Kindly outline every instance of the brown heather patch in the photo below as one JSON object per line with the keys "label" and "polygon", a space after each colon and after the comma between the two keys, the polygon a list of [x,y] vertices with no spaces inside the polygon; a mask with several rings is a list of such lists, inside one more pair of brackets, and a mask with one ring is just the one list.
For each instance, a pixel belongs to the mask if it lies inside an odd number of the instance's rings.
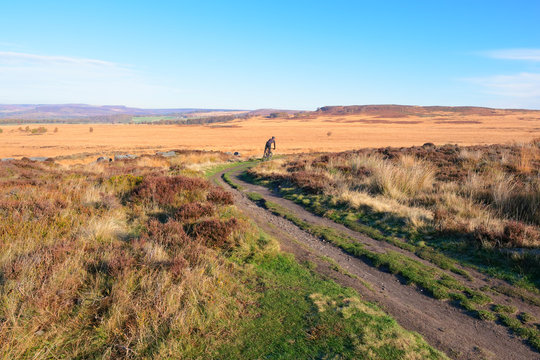
{"label": "brown heather patch", "polygon": [[232,205],[234,201],[233,200],[232,194],[224,190],[223,188],[219,187],[212,187],[209,192],[207,196],[207,200],[213,203],[223,205]]}
{"label": "brown heather patch", "polygon": [[203,217],[208,217],[214,215],[215,211],[215,208],[213,204],[205,202],[206,203],[196,202],[190,202],[192,203],[187,203],[179,207],[175,215],[176,218],[182,221],[196,220]]}
{"label": "brown heather patch", "polygon": [[298,171],[290,174],[289,179],[296,185],[301,188],[305,191],[313,194],[322,193],[326,186],[332,186],[329,178],[323,174],[317,173],[313,173],[306,171]]}
{"label": "brown heather patch", "polygon": [[239,224],[238,220],[234,218],[224,221],[216,219],[204,220],[188,227],[188,234],[192,237],[201,241],[208,247],[218,247],[216,248],[230,247],[235,245],[232,241],[231,236],[233,232],[238,228]]}
{"label": "brown heather patch", "polygon": [[184,230],[182,223],[170,219],[164,224],[155,219],[150,219],[146,225],[146,229],[143,233],[140,238],[143,241],[151,241],[163,246],[166,248],[180,247],[190,240]]}
{"label": "brown heather patch", "polygon": [[172,177],[145,177],[141,185],[134,189],[133,194],[133,198],[144,202],[150,202],[162,206],[169,206],[177,204],[178,196],[183,193],[184,193],[188,202],[194,200],[192,195],[198,191],[209,189],[209,183],[203,179],[181,176],[176,176]]}

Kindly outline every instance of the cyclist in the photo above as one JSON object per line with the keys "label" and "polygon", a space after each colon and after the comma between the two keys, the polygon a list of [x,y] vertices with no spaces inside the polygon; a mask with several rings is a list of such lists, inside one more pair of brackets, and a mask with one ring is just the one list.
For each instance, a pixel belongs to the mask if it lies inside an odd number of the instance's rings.
{"label": "cyclist", "polygon": [[275,136],[272,136],[266,143],[263,158],[266,158],[264,159],[271,157],[272,153],[272,144],[274,150],[276,149]]}

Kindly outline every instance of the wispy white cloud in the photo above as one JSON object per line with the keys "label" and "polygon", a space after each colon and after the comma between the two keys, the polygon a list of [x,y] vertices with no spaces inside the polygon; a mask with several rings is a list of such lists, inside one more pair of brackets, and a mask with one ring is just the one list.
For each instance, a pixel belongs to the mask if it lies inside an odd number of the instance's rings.
{"label": "wispy white cloud", "polygon": [[160,104],[156,102],[173,104],[179,102],[178,96],[183,92],[173,86],[166,86],[167,81],[153,78],[132,67],[122,64],[103,60],[53,55],[40,55],[28,53],[1,51],[0,59],[0,103],[65,103],[120,104],[152,107]]}
{"label": "wispy white cloud", "polygon": [[484,52],[483,54],[488,57],[497,59],[516,60],[533,61],[535,62],[540,61],[540,49],[524,48],[519,49],[503,49],[488,51]]}
{"label": "wispy white cloud", "polygon": [[38,55],[34,54],[15,52],[0,51],[0,63],[31,63],[54,64],[65,64],[99,66],[115,67],[119,65],[106,61],[93,59],[59,56]]}
{"label": "wispy white cloud", "polygon": [[540,73],[528,73],[524,72],[519,74],[509,75],[498,75],[465,79],[470,82],[482,86],[485,92],[492,94],[508,97],[527,98],[540,98]]}

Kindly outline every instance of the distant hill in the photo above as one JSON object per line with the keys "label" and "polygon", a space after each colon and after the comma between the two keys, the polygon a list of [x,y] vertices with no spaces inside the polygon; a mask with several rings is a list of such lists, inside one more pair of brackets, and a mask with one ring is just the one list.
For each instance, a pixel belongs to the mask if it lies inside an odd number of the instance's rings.
{"label": "distant hill", "polygon": [[271,114],[294,114],[302,112],[303,111],[298,110],[294,110],[276,109],[267,108],[263,109],[259,109],[255,110],[249,112],[249,115],[254,116],[268,116]]}
{"label": "distant hill", "polygon": [[486,116],[500,114],[503,112],[523,112],[527,111],[536,112],[540,112],[538,110],[504,109],[497,109],[484,107],[464,106],[422,106],[400,105],[355,105],[351,106],[324,106],[311,113],[312,114],[344,115],[353,114],[378,115],[382,117],[401,117],[417,115],[432,115],[438,113],[454,113],[464,115],[479,115]]}
{"label": "distant hill", "polygon": [[84,104],[30,104],[14,105],[8,104],[4,105],[0,104],[0,119],[10,119],[28,121],[35,120],[41,122],[45,120],[79,120],[81,121],[90,120],[102,122],[117,121],[124,121],[134,116],[152,116],[175,115],[194,113],[202,113],[219,111],[221,113],[234,112],[238,113],[238,110],[214,109],[188,108],[158,109],[145,109],[114,105],[97,106]]}
{"label": "distant hill", "polygon": [[148,122],[165,124],[180,123],[184,124],[222,122],[240,118],[255,116],[288,118],[286,117],[305,118],[311,118],[322,115],[349,115],[360,114],[384,118],[404,118],[410,116],[438,116],[461,115],[494,116],[516,112],[540,112],[539,110],[497,109],[483,107],[463,106],[422,106],[400,105],[363,105],[341,106],[323,106],[314,111],[306,111],[268,108],[253,110],[212,109],[192,108],[147,109],[113,105],[98,106],[83,104],[0,104],[0,124],[14,123],[18,124],[29,123],[124,123],[133,122],[137,123]]}

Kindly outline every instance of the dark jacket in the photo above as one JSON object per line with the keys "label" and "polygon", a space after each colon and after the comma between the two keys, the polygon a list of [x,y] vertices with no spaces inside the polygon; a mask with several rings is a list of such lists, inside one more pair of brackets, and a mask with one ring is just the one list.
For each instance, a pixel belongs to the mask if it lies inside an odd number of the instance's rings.
{"label": "dark jacket", "polygon": [[276,139],[273,138],[269,139],[266,143],[266,148],[271,148],[272,144],[273,144],[275,150],[276,146],[275,140]]}

